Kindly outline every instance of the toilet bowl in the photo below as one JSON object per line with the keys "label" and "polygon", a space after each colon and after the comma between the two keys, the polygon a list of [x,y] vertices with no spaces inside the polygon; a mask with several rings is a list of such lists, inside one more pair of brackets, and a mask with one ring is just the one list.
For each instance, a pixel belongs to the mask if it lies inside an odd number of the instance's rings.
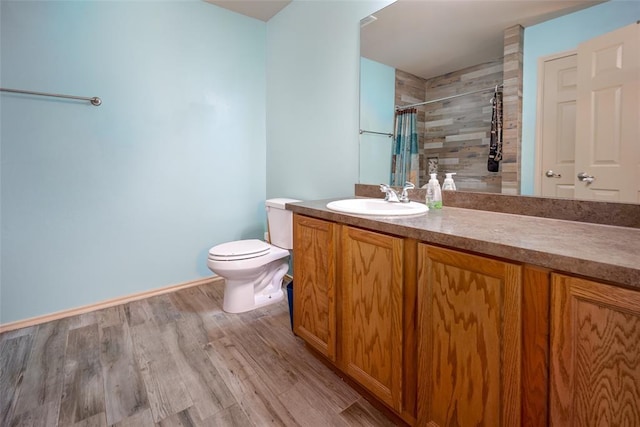
{"label": "toilet bowl", "polygon": [[281,198],[267,200],[266,204],[271,244],[257,239],[241,240],[219,244],[209,250],[207,265],[211,271],[225,279],[223,303],[223,310],[230,313],[241,313],[278,302],[284,298],[282,287],[283,279],[289,268],[289,249],[292,249],[292,213],[284,208],[286,203],[300,201],[298,200]]}

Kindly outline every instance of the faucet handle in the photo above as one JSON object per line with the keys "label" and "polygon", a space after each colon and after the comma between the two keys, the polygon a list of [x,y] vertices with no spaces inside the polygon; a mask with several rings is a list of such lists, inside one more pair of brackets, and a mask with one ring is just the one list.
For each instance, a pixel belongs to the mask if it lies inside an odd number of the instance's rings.
{"label": "faucet handle", "polygon": [[408,181],[406,181],[402,190],[402,192],[399,199],[400,202],[406,203],[410,201],[408,195],[408,190],[414,189],[415,185],[412,183]]}

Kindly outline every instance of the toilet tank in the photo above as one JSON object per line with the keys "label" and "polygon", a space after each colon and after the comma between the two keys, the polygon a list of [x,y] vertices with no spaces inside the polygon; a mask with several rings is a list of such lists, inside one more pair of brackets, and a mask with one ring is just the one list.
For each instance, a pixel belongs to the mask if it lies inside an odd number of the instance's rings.
{"label": "toilet tank", "polygon": [[284,209],[286,203],[300,202],[301,200],[285,198],[275,198],[273,199],[267,199],[265,203],[267,212],[268,227],[270,239],[270,243],[284,249],[293,249],[293,234],[292,230],[293,224],[293,212]]}

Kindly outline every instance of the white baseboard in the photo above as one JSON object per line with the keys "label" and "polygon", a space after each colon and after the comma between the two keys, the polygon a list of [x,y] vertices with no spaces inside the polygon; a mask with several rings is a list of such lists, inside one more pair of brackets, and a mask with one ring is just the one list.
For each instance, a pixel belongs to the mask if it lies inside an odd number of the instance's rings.
{"label": "white baseboard", "polygon": [[224,279],[218,276],[214,276],[184,283],[151,290],[112,299],[80,307],[70,309],[22,320],[12,322],[4,324],[0,324],[0,333],[6,332],[40,324],[101,309],[107,308],[150,297],[174,292],[191,287],[217,282],[223,282]]}

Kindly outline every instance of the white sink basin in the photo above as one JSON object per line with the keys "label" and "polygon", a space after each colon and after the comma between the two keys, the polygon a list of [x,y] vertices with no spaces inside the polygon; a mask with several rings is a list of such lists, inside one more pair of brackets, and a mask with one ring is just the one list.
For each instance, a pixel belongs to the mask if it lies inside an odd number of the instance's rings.
{"label": "white sink basin", "polygon": [[365,215],[378,215],[391,216],[412,215],[421,214],[427,212],[427,205],[412,201],[408,203],[390,202],[380,199],[355,198],[357,199],[348,199],[329,202],[327,206],[328,209],[340,212],[347,213]]}

